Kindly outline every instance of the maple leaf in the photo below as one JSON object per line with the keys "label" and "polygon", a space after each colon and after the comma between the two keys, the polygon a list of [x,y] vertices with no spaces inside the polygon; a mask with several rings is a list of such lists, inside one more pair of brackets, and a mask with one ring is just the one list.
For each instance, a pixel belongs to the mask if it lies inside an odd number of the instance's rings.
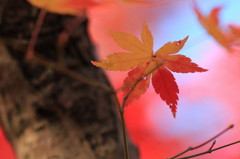
{"label": "maple leaf", "polygon": [[85,9],[92,6],[99,4],[94,0],[28,0],[32,5],[42,9],[44,9],[50,12],[61,14],[79,15],[81,15],[84,13],[84,9]]}
{"label": "maple leaf", "polygon": [[232,25],[227,26],[225,31],[220,25],[219,22],[219,14],[222,9],[222,7],[217,7],[213,8],[209,14],[210,15],[203,15],[200,11],[196,3],[195,2],[194,9],[194,10],[200,23],[211,36],[221,45],[231,52],[234,51],[234,47],[239,47],[240,35],[240,28],[236,26]]}
{"label": "maple leaf", "polygon": [[230,31],[228,34],[232,42],[233,48],[235,46],[236,47],[240,47],[240,26],[238,26],[230,24],[229,26],[228,24],[228,27]]}
{"label": "maple leaf", "polygon": [[184,45],[188,38],[188,36],[182,40],[167,43],[154,53],[153,48],[153,39],[152,34],[149,29],[146,23],[144,23],[141,35],[141,42],[137,37],[132,34],[127,33],[123,32],[110,32],[110,33],[119,46],[128,51],[129,52],[119,52],[109,55],[106,59],[99,62],[93,61],[91,62],[96,66],[101,67],[108,70],[123,71],[129,70],[128,75],[124,81],[123,85],[123,89],[124,95],[128,95],[126,105],[137,99],[146,92],[149,86],[151,75],[152,77],[152,84],[154,88],[156,93],[159,94],[163,101],[165,101],[167,105],[169,105],[174,117],[176,114],[176,110],[178,102],[178,95],[179,91],[178,86],[173,75],[170,71],[181,73],[198,72],[203,72],[207,70],[200,67],[196,64],[190,61],[191,59],[183,55],[175,54],[182,49]]}
{"label": "maple leaf", "polygon": [[112,4],[117,3],[126,3],[124,4],[133,3],[138,3],[146,1],[144,0],[28,0],[32,5],[50,12],[61,14],[79,15],[83,15],[85,13],[85,9],[96,6],[97,5],[112,3]]}

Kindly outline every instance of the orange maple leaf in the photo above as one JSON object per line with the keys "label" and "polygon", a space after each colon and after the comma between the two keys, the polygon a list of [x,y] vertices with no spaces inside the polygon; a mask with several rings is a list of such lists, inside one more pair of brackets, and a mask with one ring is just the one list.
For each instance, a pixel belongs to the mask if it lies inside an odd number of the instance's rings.
{"label": "orange maple leaf", "polygon": [[238,26],[230,24],[229,26],[228,24],[228,27],[230,31],[228,34],[230,39],[231,39],[232,43],[233,46],[231,47],[239,48],[240,46],[240,26]]}
{"label": "orange maple leaf", "polygon": [[[176,110],[178,102],[178,95],[179,91],[178,86],[173,75],[170,71],[181,73],[198,72],[203,72],[207,70],[200,67],[196,64],[190,61],[191,59],[183,55],[177,55],[176,53],[180,51],[184,45],[188,38],[188,36],[182,40],[167,43],[154,53],[153,48],[153,39],[152,34],[149,29],[146,23],[144,23],[141,35],[141,42],[137,37],[132,34],[121,32],[111,32],[112,37],[118,44],[121,47],[130,52],[119,52],[109,55],[106,60],[102,60],[101,62],[97,62],[91,61],[96,66],[101,67],[108,70],[123,71],[129,70],[128,75],[124,81],[123,87],[124,95],[129,95],[126,102],[126,105],[130,103],[134,100],[139,98],[143,94],[144,94],[149,86],[150,82],[150,78],[152,74],[152,83],[156,93],[169,105],[172,112],[175,117],[176,113]],[[129,94],[127,93],[132,92]]]}
{"label": "orange maple leaf", "polygon": [[28,0],[32,5],[42,9],[44,9],[50,12],[61,14],[79,15],[81,15],[84,13],[84,9],[93,6],[100,4],[94,0]]}
{"label": "orange maple leaf", "polygon": [[231,52],[235,50],[233,49],[240,46],[240,28],[236,26],[232,25],[230,25],[226,27],[224,27],[225,29],[222,28],[219,23],[219,14],[222,9],[222,7],[217,7],[213,8],[209,14],[210,15],[203,15],[200,11],[196,3],[195,2],[194,9],[200,23],[211,36],[221,45]]}
{"label": "orange maple leaf", "polygon": [[146,0],[28,0],[32,5],[50,12],[61,14],[79,15],[83,15],[85,13],[85,9],[96,6],[97,5],[113,3],[127,3],[125,4],[132,3],[142,3]]}

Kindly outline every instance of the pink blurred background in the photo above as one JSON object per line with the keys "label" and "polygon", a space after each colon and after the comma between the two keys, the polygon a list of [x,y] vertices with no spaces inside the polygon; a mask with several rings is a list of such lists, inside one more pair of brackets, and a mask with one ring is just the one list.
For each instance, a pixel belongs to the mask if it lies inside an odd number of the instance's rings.
{"label": "pink blurred background", "polygon": [[[109,30],[121,31],[133,33],[139,37],[144,20],[148,23],[154,37],[154,49],[156,50],[168,41],[174,41],[182,39],[188,35],[190,36],[188,41],[180,53],[189,57],[200,66],[210,70],[205,73],[183,74],[174,74],[180,89],[178,110],[176,120],[172,117],[170,109],[167,106],[154,91],[152,87],[137,101],[127,107],[125,115],[127,122],[127,127],[132,140],[140,149],[140,159],[162,159],[173,156],[191,146],[195,146],[205,141],[219,132],[231,124],[235,124],[235,128],[217,139],[216,147],[235,141],[240,140],[240,54],[231,54],[227,52],[211,37],[210,37],[200,25],[193,12],[193,1],[189,0],[164,0],[162,4],[159,0],[151,0],[158,5],[107,5],[97,7],[89,11],[90,25],[89,31],[99,53],[99,58],[103,59],[105,56],[121,49],[106,32]],[[240,1],[236,0],[198,0],[199,6],[204,13],[208,13],[213,8],[217,6],[222,6],[224,7],[220,15],[222,25],[232,23],[239,24],[240,6]],[[239,144],[196,158],[207,159],[240,159],[240,144]],[[0,159],[14,159],[13,154],[0,129]],[[116,72],[106,71],[115,88],[120,88],[127,72]],[[205,147],[190,153],[188,155],[207,150],[211,145]]]}

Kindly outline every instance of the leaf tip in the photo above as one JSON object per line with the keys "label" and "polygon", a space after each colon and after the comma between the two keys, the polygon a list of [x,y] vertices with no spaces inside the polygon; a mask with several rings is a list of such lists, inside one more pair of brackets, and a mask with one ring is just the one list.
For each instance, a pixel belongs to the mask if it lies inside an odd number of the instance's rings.
{"label": "leaf tip", "polygon": [[202,72],[206,72],[210,70],[206,69],[204,69],[204,67]]}
{"label": "leaf tip", "polygon": [[201,67],[197,67],[199,68],[197,72],[205,72],[209,71],[209,70]]}
{"label": "leaf tip", "polygon": [[95,66],[100,67],[100,62],[94,61],[91,60],[91,63]]}
{"label": "leaf tip", "polygon": [[176,118],[177,106],[175,105],[170,105],[170,107],[173,117]]}
{"label": "leaf tip", "polygon": [[185,43],[188,39],[189,37],[189,35],[187,35],[182,41]]}
{"label": "leaf tip", "polygon": [[184,46],[189,37],[189,35],[184,38],[184,39],[177,41],[176,42],[177,45],[181,46],[181,48]]}
{"label": "leaf tip", "polygon": [[176,118],[176,113],[173,113],[173,117]]}
{"label": "leaf tip", "polygon": [[147,26],[148,25],[146,21],[144,21],[143,26]]}

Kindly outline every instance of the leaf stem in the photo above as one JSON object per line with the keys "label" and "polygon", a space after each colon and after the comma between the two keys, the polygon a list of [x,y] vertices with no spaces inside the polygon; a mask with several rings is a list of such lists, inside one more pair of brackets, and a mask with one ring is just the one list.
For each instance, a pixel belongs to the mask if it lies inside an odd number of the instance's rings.
{"label": "leaf stem", "polygon": [[160,63],[155,66],[155,67],[145,74],[142,74],[144,75],[138,78],[137,79],[134,83],[133,85],[126,95],[124,96],[122,104],[121,110],[124,111],[126,104],[126,102],[130,95],[136,87],[138,83],[142,80],[144,79],[142,78],[149,75],[161,66],[164,64],[162,63]]}
{"label": "leaf stem", "polygon": [[[199,148],[204,146],[209,143],[213,141],[220,136],[228,131],[234,127],[233,123],[232,125],[230,125],[222,131],[206,141],[201,144],[198,145],[194,147],[190,147],[185,150],[182,152],[168,159],[175,159],[180,156],[188,152]],[[213,150],[209,149],[208,152],[209,150],[211,151]]]}
{"label": "leaf stem", "polygon": [[129,96],[133,91],[136,87],[139,82],[143,79],[143,76],[147,76],[160,67],[163,63],[159,63],[161,64],[156,65],[156,67],[155,67],[151,70],[145,74],[141,77],[138,78],[133,85],[129,91],[124,97],[122,104],[122,105],[120,104],[118,99],[116,95],[116,91],[114,94],[114,98],[117,105],[118,110],[120,115],[122,127],[123,138],[124,144],[124,149],[125,159],[129,159],[128,146],[127,142],[126,127],[124,116],[124,111],[126,103],[127,100]]}
{"label": "leaf stem", "polygon": [[120,114],[122,128],[123,138],[124,145],[124,149],[125,159],[129,159],[128,145],[127,140],[126,123],[125,125],[124,113],[122,110]]}
{"label": "leaf stem", "polygon": [[42,8],[39,14],[35,25],[31,35],[31,39],[30,39],[26,54],[25,58],[28,59],[29,59],[33,58],[34,54],[34,49],[39,35],[44,19],[47,13],[47,11],[43,9]]}
{"label": "leaf stem", "polygon": [[123,109],[121,109],[121,104],[120,104],[116,94],[116,93],[117,92],[113,93],[113,97],[115,101],[120,117],[121,123],[122,133],[124,150],[124,154],[125,158],[124,156],[125,159],[129,159],[128,145],[127,141],[126,126],[125,122],[124,113]]}

